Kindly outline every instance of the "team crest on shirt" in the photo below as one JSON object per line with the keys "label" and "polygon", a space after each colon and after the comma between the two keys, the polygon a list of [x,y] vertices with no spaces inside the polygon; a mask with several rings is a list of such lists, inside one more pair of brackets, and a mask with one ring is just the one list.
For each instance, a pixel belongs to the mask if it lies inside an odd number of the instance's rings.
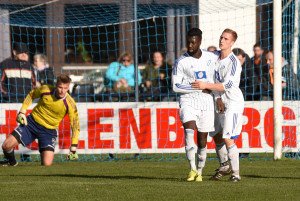
{"label": "team crest on shirt", "polygon": [[195,74],[195,78],[198,79],[203,79],[207,78],[206,73],[206,71],[196,71]]}

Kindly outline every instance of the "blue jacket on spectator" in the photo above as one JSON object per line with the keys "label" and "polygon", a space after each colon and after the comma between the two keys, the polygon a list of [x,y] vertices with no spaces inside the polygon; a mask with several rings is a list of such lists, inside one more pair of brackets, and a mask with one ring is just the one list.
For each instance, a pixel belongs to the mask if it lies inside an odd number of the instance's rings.
{"label": "blue jacket on spectator", "polygon": [[[134,87],[135,85],[135,68],[133,64],[132,64],[128,66],[127,67],[122,64],[118,62],[112,62],[108,67],[107,71],[106,72],[106,76],[107,84],[105,84],[109,87],[111,87],[115,84],[113,83],[123,78],[127,80],[128,84],[130,87]],[[140,70],[138,70],[138,85],[140,85],[142,79],[141,77]]]}

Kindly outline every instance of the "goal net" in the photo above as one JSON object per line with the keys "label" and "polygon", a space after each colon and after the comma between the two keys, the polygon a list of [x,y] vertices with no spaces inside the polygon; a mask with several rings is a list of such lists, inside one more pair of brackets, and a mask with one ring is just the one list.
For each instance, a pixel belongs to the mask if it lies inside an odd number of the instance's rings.
{"label": "goal net", "polygon": [[[238,32],[238,39],[234,46],[243,50],[248,55],[241,76],[241,87],[246,100],[242,133],[236,142],[241,152],[250,153],[262,153],[273,152],[274,136],[273,103],[272,99],[273,89],[270,76],[270,65],[267,65],[266,52],[273,49],[273,1],[240,0],[236,1],[182,0],[165,0],[155,1],[146,0],[136,1],[76,0],[29,1],[3,0],[0,3],[0,62],[10,57],[14,46],[21,43],[28,48],[29,61],[35,66],[34,55],[41,53],[46,55],[49,65],[54,71],[53,83],[57,74],[68,73],[72,79],[70,93],[77,102],[80,119],[80,129],[79,152],[83,159],[101,159],[116,153],[120,158],[124,154],[156,154],[160,157],[175,157],[184,152],[184,134],[178,111],[178,95],[172,91],[171,74],[173,62],[185,51],[185,35],[190,28],[199,26],[203,33],[201,48],[206,49],[210,46],[218,46],[219,35],[226,28],[230,28]],[[282,6],[283,98],[283,131],[282,135],[283,151],[298,153],[300,148],[299,121],[299,50],[298,39],[299,9],[296,1],[283,0]],[[16,95],[18,99],[13,101],[3,94],[1,97],[0,112],[0,142],[1,144],[17,125],[15,119],[23,99],[27,94],[26,90],[20,90]],[[127,58],[135,66],[133,71],[124,73],[124,77],[131,76],[127,81],[128,86],[119,88],[113,84],[108,70],[112,64],[126,62]],[[67,154],[70,146],[71,129],[69,120],[66,116],[60,125],[56,148],[57,154]],[[36,141],[26,148],[18,146],[17,153],[38,154],[38,146]],[[254,44],[264,50],[260,62],[254,58]],[[154,70],[155,58],[155,51],[162,59],[160,70]],[[210,137],[207,145],[210,152],[214,153],[214,143]]]}

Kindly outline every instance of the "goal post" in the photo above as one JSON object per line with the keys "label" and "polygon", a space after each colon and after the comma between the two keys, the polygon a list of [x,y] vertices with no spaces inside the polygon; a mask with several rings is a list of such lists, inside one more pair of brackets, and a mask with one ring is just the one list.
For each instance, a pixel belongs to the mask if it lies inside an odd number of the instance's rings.
{"label": "goal post", "polygon": [[274,59],[274,103],[273,101],[274,107],[274,160],[279,160],[282,156],[282,119],[283,121],[282,114],[282,80],[282,25],[282,0],[274,0],[273,5],[273,27]]}

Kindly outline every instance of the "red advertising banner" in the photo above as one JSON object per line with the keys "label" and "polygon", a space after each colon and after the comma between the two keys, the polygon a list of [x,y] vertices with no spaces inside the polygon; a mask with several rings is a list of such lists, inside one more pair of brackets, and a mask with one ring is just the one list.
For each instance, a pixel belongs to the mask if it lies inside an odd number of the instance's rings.
{"label": "red advertising banner", "polygon": [[[174,102],[156,102],[154,103],[78,103],[81,130],[79,144],[79,153],[91,154],[108,153],[184,153],[184,131],[179,117],[178,108],[178,104]],[[272,106],[273,102],[246,102],[244,113],[244,122],[241,134],[236,143],[241,152],[272,152],[274,142],[273,118],[274,112]],[[282,142],[284,151],[298,152],[300,147],[299,137],[298,106],[298,102],[284,102],[282,109],[283,118],[282,135]],[[17,125],[16,121],[17,111],[21,106],[21,104],[1,104],[0,123],[0,143],[2,144],[8,134],[10,134]],[[56,153],[67,153],[71,142],[71,132],[69,119],[67,115],[59,126],[59,132],[56,148]],[[34,142],[25,148],[20,145],[17,149],[20,152],[38,153],[38,142]],[[208,148],[210,152],[214,152],[214,142],[210,137],[208,140]]]}

